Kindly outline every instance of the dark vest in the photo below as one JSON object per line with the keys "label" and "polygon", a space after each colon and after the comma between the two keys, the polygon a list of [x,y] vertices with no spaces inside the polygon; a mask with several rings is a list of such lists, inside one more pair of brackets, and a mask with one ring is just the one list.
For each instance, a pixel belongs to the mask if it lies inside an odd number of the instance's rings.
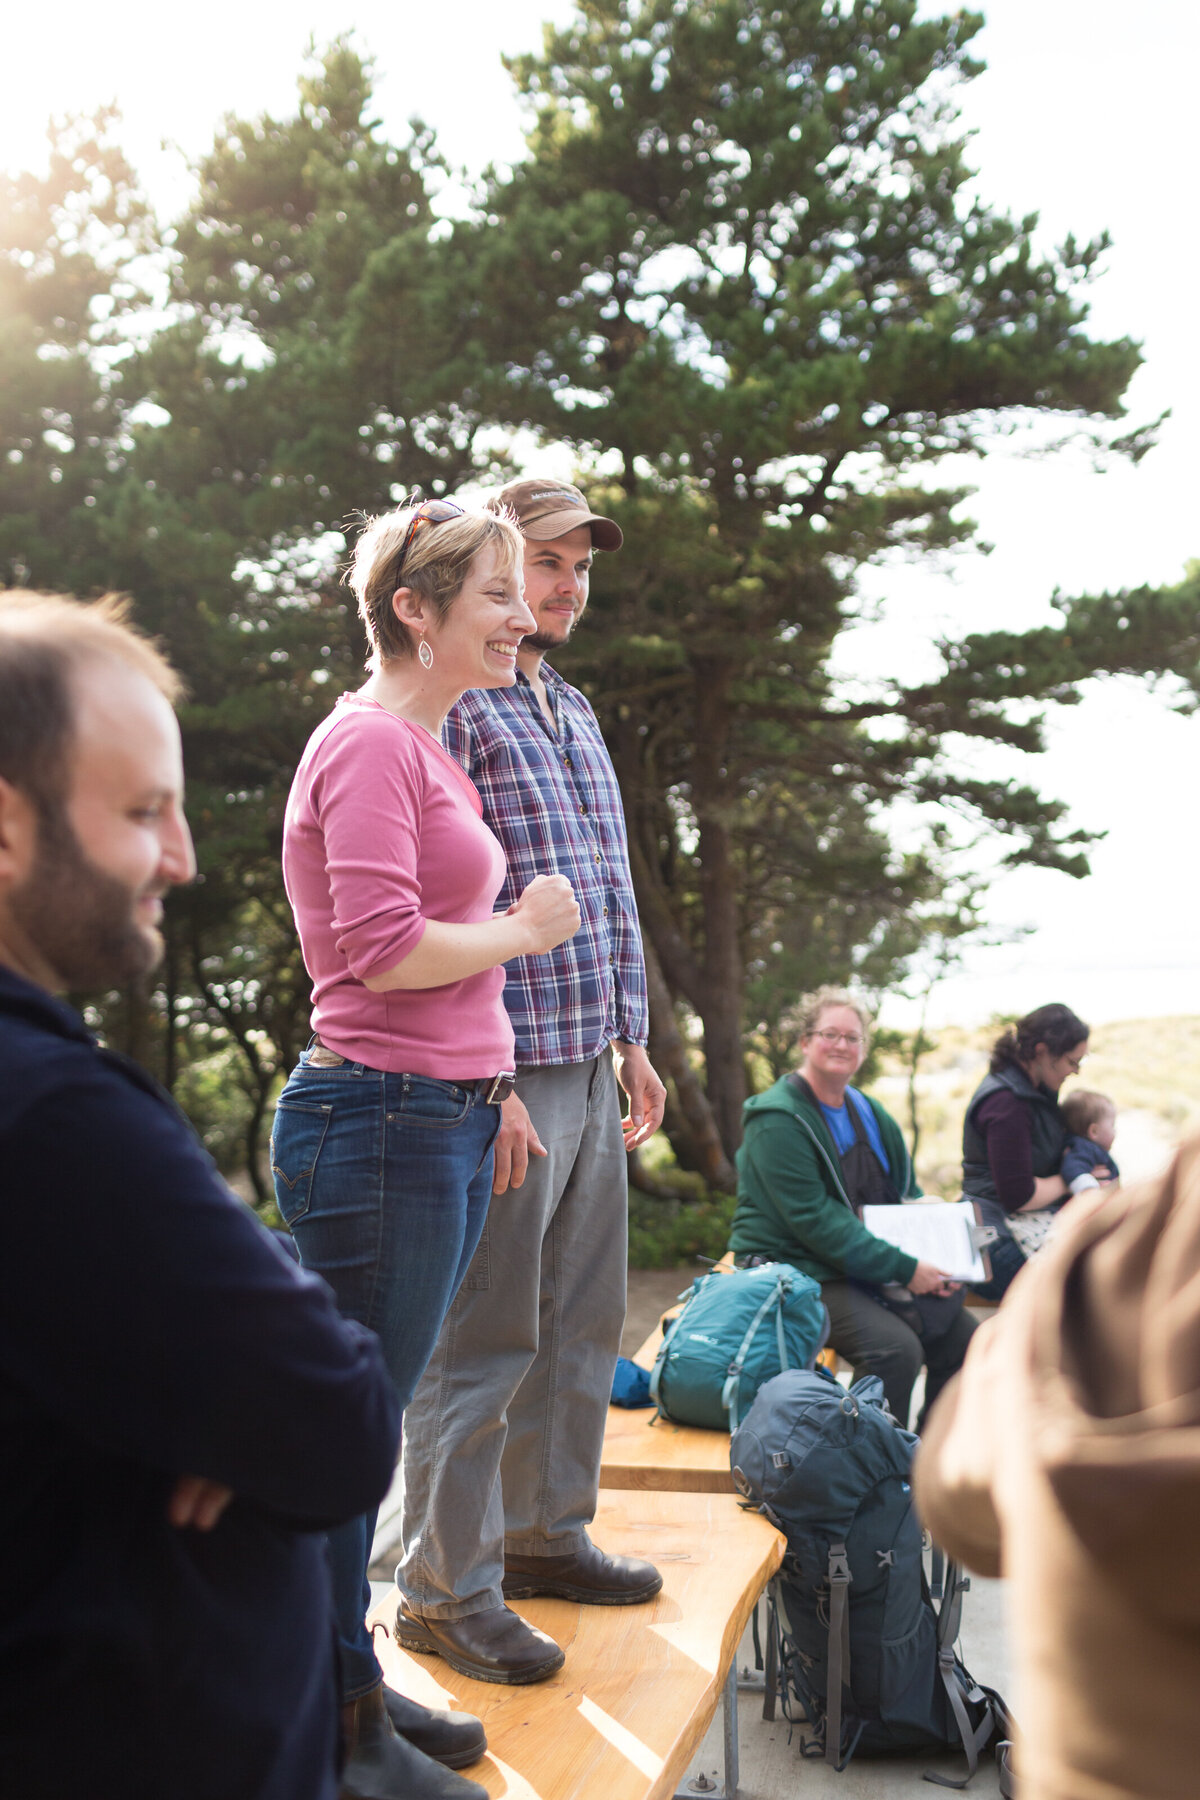
{"label": "dark vest", "polygon": [[1070,1136],[1061,1118],[1056,1098],[1047,1089],[1033,1084],[1021,1068],[1013,1066],[985,1076],[969,1102],[963,1129],[963,1196],[999,1206],[999,1201],[988,1160],[985,1137],[976,1124],[979,1107],[993,1093],[1007,1088],[1026,1102],[1031,1130],[1032,1172],[1036,1178],[1057,1174]]}

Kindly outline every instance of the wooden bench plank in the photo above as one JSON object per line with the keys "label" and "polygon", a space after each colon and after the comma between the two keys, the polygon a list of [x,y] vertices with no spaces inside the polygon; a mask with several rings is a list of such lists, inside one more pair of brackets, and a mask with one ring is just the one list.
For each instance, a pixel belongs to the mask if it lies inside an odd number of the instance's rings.
{"label": "wooden bench plank", "polygon": [[729,1463],[730,1438],[727,1431],[679,1425],[666,1419],[658,1419],[652,1408],[633,1409],[610,1406],[603,1445],[600,1475],[600,1489],[631,1489],[702,1493],[731,1493],[735,1491]]}
{"label": "wooden bench plank", "polygon": [[545,1598],[519,1602],[514,1610],[554,1637],[567,1654],[564,1668],[549,1681],[521,1688],[476,1682],[453,1673],[442,1660],[402,1653],[389,1633],[396,1609],[394,1594],[370,1615],[389,1629],[374,1638],[388,1681],[427,1705],[459,1705],[483,1718],[490,1744],[489,1755],[468,1773],[499,1800],[574,1800],[585,1792],[613,1800],[670,1800],[715,1711],[753,1605],[783,1557],[784,1540],[760,1515],[742,1511],[729,1495],[609,1490],[601,1494],[593,1536],[609,1552],[654,1560],[664,1576],[664,1590],[648,1606],[596,1607]]}
{"label": "wooden bench plank", "polygon": [[[729,1433],[714,1429],[684,1426],[658,1417],[655,1409],[610,1406],[602,1451],[600,1489],[627,1489],[706,1493],[731,1493],[735,1491],[729,1464]],[[651,1371],[663,1336],[661,1321],[631,1359]],[[677,1304],[663,1316],[670,1318],[682,1309]]]}

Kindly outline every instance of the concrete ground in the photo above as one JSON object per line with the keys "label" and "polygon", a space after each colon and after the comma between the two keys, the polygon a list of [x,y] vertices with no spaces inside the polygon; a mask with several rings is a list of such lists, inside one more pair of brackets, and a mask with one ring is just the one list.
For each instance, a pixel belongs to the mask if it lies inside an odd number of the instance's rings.
{"label": "concrete ground", "polygon": [[[926,1769],[957,1779],[967,1773],[962,1755],[912,1756],[875,1759],[855,1758],[841,1773],[828,1769],[822,1760],[802,1758],[799,1746],[805,1734],[802,1726],[790,1727],[785,1720],[764,1721],[761,1692],[739,1693],[739,1769],[738,1800],[791,1800],[801,1791],[805,1800],[837,1796],[839,1800],[892,1800],[934,1791],[922,1780]],[[972,1578],[971,1591],[965,1596],[960,1652],[969,1670],[979,1680],[1009,1696],[1004,1583]],[[720,1788],[724,1778],[723,1722],[720,1708],[678,1791],[696,1797]],[[990,1800],[999,1793],[997,1769],[989,1753],[966,1792],[975,1800]],[[753,1671],[754,1653],[749,1630],[738,1653],[739,1674]]]}
{"label": "concrete ground", "polygon": [[693,1280],[707,1271],[710,1265],[697,1261],[689,1265],[680,1265],[674,1268],[649,1270],[630,1269],[628,1273],[628,1292],[626,1317],[621,1344],[621,1353],[631,1357],[654,1329],[664,1312],[675,1303],[681,1293],[690,1289]]}

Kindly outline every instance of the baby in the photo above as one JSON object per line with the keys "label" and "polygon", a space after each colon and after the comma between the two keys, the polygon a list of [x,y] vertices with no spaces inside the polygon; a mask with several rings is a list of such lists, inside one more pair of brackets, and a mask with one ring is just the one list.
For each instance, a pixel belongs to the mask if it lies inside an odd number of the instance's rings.
{"label": "baby", "polygon": [[1116,1133],[1116,1106],[1109,1097],[1094,1091],[1074,1090],[1061,1102],[1060,1109],[1071,1137],[1062,1159],[1060,1174],[1073,1195],[1100,1186],[1102,1182],[1119,1181],[1119,1170],[1110,1153]]}

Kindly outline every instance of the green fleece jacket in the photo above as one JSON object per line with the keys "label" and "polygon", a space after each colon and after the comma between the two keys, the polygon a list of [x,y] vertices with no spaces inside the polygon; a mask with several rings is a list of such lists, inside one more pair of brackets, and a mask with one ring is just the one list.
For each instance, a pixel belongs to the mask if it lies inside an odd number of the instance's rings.
{"label": "green fleece jacket", "polygon": [[[821,1111],[784,1078],[744,1104],[744,1141],[737,1155],[738,1197],[730,1244],[737,1255],[763,1254],[791,1263],[820,1282],[849,1278],[868,1283],[908,1282],[916,1268],[916,1259],[869,1233],[853,1212],[842,1184],[839,1153]],[[883,1107],[867,1096],[878,1122],[893,1182],[904,1199],[921,1195],[900,1129]]]}

